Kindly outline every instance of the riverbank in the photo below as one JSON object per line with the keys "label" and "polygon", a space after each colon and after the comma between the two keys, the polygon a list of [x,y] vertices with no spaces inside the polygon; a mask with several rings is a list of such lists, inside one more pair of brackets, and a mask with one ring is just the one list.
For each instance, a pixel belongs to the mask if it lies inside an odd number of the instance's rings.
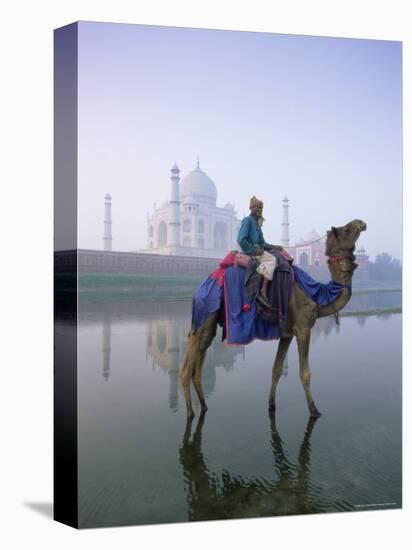
{"label": "riverbank", "polygon": [[[198,285],[203,281],[205,277],[199,276],[130,274],[90,273],[79,273],[78,282],[79,303],[85,304],[102,303],[151,302],[172,301],[190,301]],[[389,287],[381,285],[370,288],[354,288],[352,298],[347,307],[342,311],[341,315],[378,315],[388,313],[401,313],[402,293],[401,288]],[[73,297],[75,291],[73,287],[73,275],[67,274],[57,274],[56,279],[57,298],[64,301]]]}
{"label": "riverbank", "polygon": [[338,314],[342,317],[367,316],[382,316],[394,314],[402,314],[402,307],[395,307],[393,308],[385,308],[373,309],[362,311],[343,311]]}

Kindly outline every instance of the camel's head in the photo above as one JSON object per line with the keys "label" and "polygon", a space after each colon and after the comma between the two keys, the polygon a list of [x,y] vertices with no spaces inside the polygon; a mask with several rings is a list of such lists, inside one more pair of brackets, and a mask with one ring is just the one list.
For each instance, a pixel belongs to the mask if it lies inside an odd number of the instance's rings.
{"label": "camel's head", "polygon": [[361,220],[355,219],[344,226],[338,227],[332,227],[331,230],[327,231],[327,236],[325,252],[326,256],[343,255],[352,257],[355,249],[355,244],[361,232],[367,229],[366,223]]}

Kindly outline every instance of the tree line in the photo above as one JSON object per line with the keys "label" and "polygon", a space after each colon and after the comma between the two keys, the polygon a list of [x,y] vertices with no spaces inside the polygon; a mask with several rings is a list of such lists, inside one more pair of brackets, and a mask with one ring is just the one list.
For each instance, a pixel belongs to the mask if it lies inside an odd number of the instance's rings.
{"label": "tree line", "polygon": [[369,279],[374,280],[383,280],[381,281],[393,280],[400,281],[402,276],[402,266],[400,260],[394,258],[388,253],[385,252],[377,255],[374,262],[368,261],[368,269]]}

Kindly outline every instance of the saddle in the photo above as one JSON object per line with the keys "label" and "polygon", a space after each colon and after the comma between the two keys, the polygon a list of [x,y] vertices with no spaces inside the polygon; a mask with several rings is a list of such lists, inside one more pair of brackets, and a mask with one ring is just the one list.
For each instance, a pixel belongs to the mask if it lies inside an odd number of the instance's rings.
{"label": "saddle", "polygon": [[290,256],[277,251],[270,251],[277,259],[277,266],[274,272],[272,281],[268,284],[268,300],[266,301],[260,294],[260,289],[263,278],[256,270],[259,262],[252,257],[248,263],[246,270],[245,285],[246,293],[249,299],[255,299],[257,309],[256,316],[261,319],[278,324],[282,329],[286,323],[292,277],[292,269],[291,264],[293,260]]}

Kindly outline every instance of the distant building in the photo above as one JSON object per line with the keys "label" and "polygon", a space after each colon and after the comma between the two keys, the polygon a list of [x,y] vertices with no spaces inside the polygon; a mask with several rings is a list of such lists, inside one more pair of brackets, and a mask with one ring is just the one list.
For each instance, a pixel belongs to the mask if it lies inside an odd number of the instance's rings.
{"label": "distant building", "polygon": [[281,244],[294,258],[296,264],[303,266],[308,266],[323,267],[327,265],[327,259],[324,254],[325,243],[323,239],[313,228],[306,238],[296,241],[295,245],[290,245],[289,226],[289,200],[286,195],[282,201]]}
{"label": "distant building", "polygon": [[112,227],[111,208],[112,204],[111,200],[111,196],[108,192],[105,196],[105,206],[104,229],[104,234],[103,238],[104,244],[104,251],[112,251]]}
{"label": "distant building", "polygon": [[[290,245],[289,228],[289,200],[286,195],[282,201],[281,245],[294,257],[294,263],[302,267],[306,267],[310,266],[315,268],[320,267],[326,267],[328,258],[325,255],[325,236],[321,237],[314,228],[305,238],[301,238],[296,241],[294,246]],[[364,248],[360,247],[356,252],[357,262],[359,266],[357,276],[364,279],[368,277],[368,262],[369,256],[367,256]]]}
{"label": "distant building", "polygon": [[295,263],[303,267],[306,266],[327,266],[327,258],[325,255],[325,240],[313,229],[305,238],[301,238],[296,241],[295,246],[290,246],[286,248],[295,259]]}
{"label": "distant building", "polygon": [[200,167],[198,160],[196,168],[180,180],[180,170],[176,164],[171,168],[171,200],[165,203],[159,208],[155,208],[153,214],[147,218],[147,248],[141,252],[158,254],[199,257],[220,258],[224,256],[228,250],[237,248],[237,236],[241,222],[237,217],[234,204],[228,203],[223,207],[217,206],[217,190],[215,184]]}
{"label": "distant building", "polygon": [[[327,266],[328,257],[325,254],[325,238],[320,236],[313,228],[312,231],[303,239],[297,240],[295,246],[287,247],[287,249],[294,258],[295,262],[294,263],[304,268],[309,266],[314,268]],[[355,250],[356,260],[358,267],[356,273],[357,279],[368,279],[368,272],[369,256],[367,255],[363,246],[362,245],[359,249]]]}
{"label": "distant building", "polygon": [[356,252],[356,263],[358,264],[357,275],[359,279],[369,279],[369,255],[366,254],[365,248],[362,245]]}

